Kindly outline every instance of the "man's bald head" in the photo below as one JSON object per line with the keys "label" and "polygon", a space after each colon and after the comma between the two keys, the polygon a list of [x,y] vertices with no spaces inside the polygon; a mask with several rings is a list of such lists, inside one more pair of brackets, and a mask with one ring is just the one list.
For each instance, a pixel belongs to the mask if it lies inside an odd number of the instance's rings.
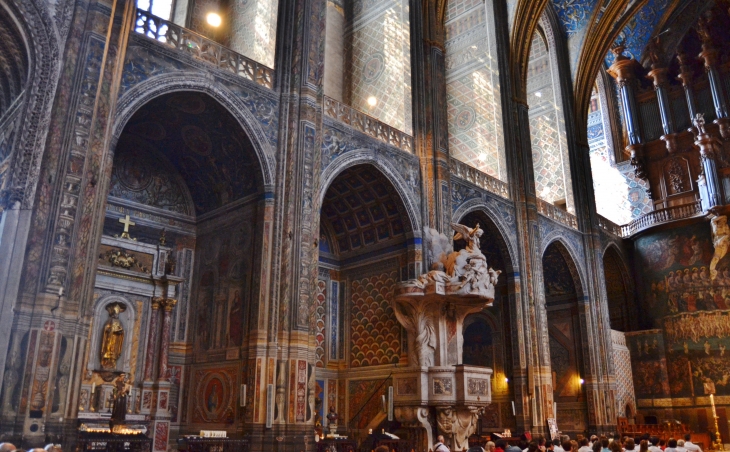
{"label": "man's bald head", "polygon": [[6,442],[2,442],[4,443],[0,443],[0,452],[12,452],[16,450],[16,445],[15,447],[12,443]]}

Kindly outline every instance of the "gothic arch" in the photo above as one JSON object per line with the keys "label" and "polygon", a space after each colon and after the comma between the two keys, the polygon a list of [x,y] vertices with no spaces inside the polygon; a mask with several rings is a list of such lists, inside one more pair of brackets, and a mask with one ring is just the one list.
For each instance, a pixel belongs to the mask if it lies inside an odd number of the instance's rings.
{"label": "gothic arch", "polygon": [[369,164],[373,166],[387,178],[397,192],[407,212],[414,237],[421,237],[420,212],[419,202],[409,189],[409,183],[402,177],[401,172],[396,165],[373,149],[364,148],[348,152],[332,161],[320,175],[319,192],[316,197],[319,206],[322,206],[325,194],[336,177],[344,171],[356,165]]}
{"label": "gothic arch", "polygon": [[505,273],[513,273],[518,270],[518,262],[515,244],[512,241],[513,237],[507,232],[510,230],[504,222],[500,220],[500,216],[496,210],[479,199],[467,201],[455,211],[452,217],[453,221],[457,223],[461,221],[465,216],[473,212],[482,212],[490,220],[497,231],[503,244],[503,252],[506,263],[511,267],[503,269]]}
{"label": "gothic arch", "polygon": [[586,279],[583,273],[584,269],[577,264],[581,261],[577,257],[578,255],[569,243],[563,240],[560,236],[560,231],[553,231],[548,237],[550,238],[544,241],[543,247],[541,251],[541,256],[544,256],[550,246],[555,244],[565,260],[574,282],[578,300],[585,299],[586,295]]}
{"label": "gothic arch", "polygon": [[223,86],[198,73],[190,72],[166,74],[155,77],[137,85],[122,96],[119,101],[113,128],[113,135],[110,149],[114,149],[119,138],[127,122],[137,110],[152,100],[165,94],[182,91],[190,91],[203,93],[209,95],[228,111],[237,121],[252,143],[259,162],[265,191],[273,193],[275,185],[275,171],[276,167],[275,146],[270,143],[266,137],[265,133],[250,110],[242,103],[237,95]]}
{"label": "gothic arch", "polygon": [[44,151],[53,100],[57,84],[60,54],[58,34],[52,17],[45,2],[41,0],[0,0],[0,5],[15,21],[24,38],[29,61],[28,80],[24,94],[26,99],[22,115],[24,124],[21,135],[15,139],[13,155],[10,162],[9,178],[6,190],[0,194],[0,205],[10,206],[19,202],[23,208],[30,208],[33,203],[42,157]]}

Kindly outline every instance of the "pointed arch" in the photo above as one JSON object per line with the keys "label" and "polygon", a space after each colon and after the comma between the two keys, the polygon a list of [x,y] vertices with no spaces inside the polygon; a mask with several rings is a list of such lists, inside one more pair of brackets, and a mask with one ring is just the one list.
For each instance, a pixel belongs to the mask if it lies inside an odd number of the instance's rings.
{"label": "pointed arch", "polygon": [[252,112],[245,106],[240,97],[225,87],[213,82],[208,78],[198,73],[184,73],[164,74],[151,78],[137,85],[124,94],[118,104],[117,112],[114,122],[112,143],[110,148],[114,149],[119,138],[127,123],[134,113],[152,100],[165,94],[183,91],[190,91],[203,93],[209,95],[228,111],[237,121],[252,143],[262,174],[264,189],[267,193],[273,193],[275,184],[276,157],[275,144],[269,142],[263,129]]}

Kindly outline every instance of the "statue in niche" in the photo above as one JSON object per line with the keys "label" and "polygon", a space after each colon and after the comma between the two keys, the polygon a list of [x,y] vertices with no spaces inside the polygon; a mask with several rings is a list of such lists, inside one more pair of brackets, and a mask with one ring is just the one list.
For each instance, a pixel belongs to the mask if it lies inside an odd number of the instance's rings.
{"label": "statue in niche", "polygon": [[119,313],[126,311],[126,306],[120,303],[111,303],[105,307],[110,316],[103,327],[100,348],[100,362],[103,369],[108,370],[116,369],[118,360],[121,355],[125,333],[124,328],[119,318]]}

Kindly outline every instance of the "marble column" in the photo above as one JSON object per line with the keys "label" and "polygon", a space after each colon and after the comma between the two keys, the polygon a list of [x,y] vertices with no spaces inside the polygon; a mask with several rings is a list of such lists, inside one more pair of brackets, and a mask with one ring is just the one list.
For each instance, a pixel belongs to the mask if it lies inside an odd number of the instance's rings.
{"label": "marble column", "polygon": [[170,335],[172,315],[171,314],[178,300],[170,298],[171,299],[166,299],[162,305],[163,311],[162,327],[161,331],[160,340],[159,358],[158,363],[158,380],[162,381],[166,381],[166,376],[168,369],[168,360],[170,339]]}
{"label": "marble column", "polygon": [[153,377],[154,355],[157,343],[157,332],[159,320],[159,310],[164,298],[158,297],[153,297],[151,303],[150,326],[149,328],[147,346],[145,356],[144,374],[143,375],[144,381],[152,381]]}
{"label": "marble column", "polygon": [[710,32],[708,20],[701,17],[696,28],[702,42],[702,51],[698,56],[703,59],[706,73],[707,73],[717,118],[714,122],[718,125],[723,139],[730,139],[730,118],[728,114],[728,107],[725,98],[719,73],[717,67],[719,56],[719,52],[715,47]]}
{"label": "marble column", "polygon": [[[638,110],[636,103],[633,83],[636,76],[635,70],[638,65],[637,61],[622,55],[625,48],[622,44],[615,47],[611,50],[615,57],[614,63],[609,67],[608,72],[616,81],[619,89],[621,103],[629,140],[626,150],[631,159],[631,163],[634,168],[636,176],[647,181],[648,186],[648,178],[644,168],[643,155],[643,141],[640,128]],[[650,189],[647,187],[647,197],[652,198]]]}

